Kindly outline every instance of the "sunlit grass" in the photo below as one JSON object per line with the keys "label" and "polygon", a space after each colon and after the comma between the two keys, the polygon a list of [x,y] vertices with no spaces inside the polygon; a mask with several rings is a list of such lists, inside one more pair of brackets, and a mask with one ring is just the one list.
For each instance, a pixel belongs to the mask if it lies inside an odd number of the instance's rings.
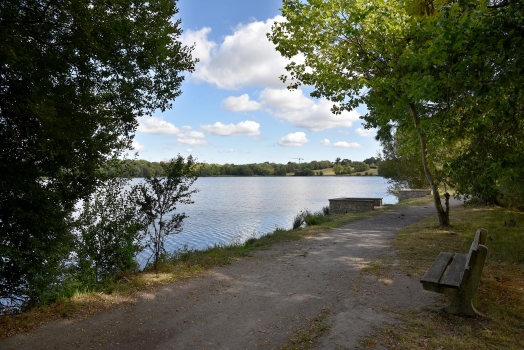
{"label": "sunlit grass", "polygon": [[[371,169],[366,171],[349,174],[341,175],[339,176],[366,176],[366,172],[368,177],[369,176],[378,176],[378,169]],[[322,171],[323,172],[323,176],[336,176],[336,175],[333,170],[333,168],[326,168],[324,169],[314,170],[315,173]],[[287,176],[294,176],[294,172],[290,172],[285,175]]]}
{"label": "sunlit grass", "polygon": [[370,170],[359,172],[353,173],[350,175],[354,176],[352,175],[360,176],[358,175],[366,176],[366,172],[368,176],[377,176],[378,174],[378,169],[368,169]]}
{"label": "sunlit grass", "polygon": [[[401,271],[419,278],[425,273],[440,251],[467,253],[477,228],[486,228],[491,236],[487,243],[488,255],[482,276],[480,288],[474,301],[475,307],[487,317],[479,318],[466,318],[448,315],[440,311],[428,309],[407,311],[401,316],[402,324],[396,327],[383,329],[377,334],[371,337],[373,344],[369,343],[370,347],[381,345],[389,348],[414,349],[426,348],[431,349],[522,349],[524,336],[524,213],[496,207],[465,207],[451,210],[451,227],[444,230],[438,228],[436,217],[427,218],[401,231],[394,241]],[[515,220],[517,226],[511,227],[503,226],[510,220]]]}

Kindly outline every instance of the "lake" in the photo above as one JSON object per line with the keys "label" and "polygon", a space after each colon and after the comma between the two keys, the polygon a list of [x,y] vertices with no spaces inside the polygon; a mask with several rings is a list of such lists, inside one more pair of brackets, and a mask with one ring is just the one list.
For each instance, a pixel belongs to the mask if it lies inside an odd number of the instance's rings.
{"label": "lake", "polygon": [[[257,237],[274,231],[277,228],[291,229],[294,216],[304,209],[317,212],[330,203],[327,199],[341,197],[382,197],[384,205],[397,203],[397,198],[386,192],[388,180],[377,176],[354,176],[348,177],[316,176],[314,177],[209,177],[199,178],[194,185],[200,192],[192,196],[195,204],[179,206],[176,211],[183,212],[190,216],[183,223],[183,231],[179,234],[166,237],[165,247],[168,252],[172,252],[185,246],[189,249],[203,249],[216,244],[226,245],[235,242],[242,242],[252,237]],[[145,257],[141,256],[138,261],[143,261]]]}

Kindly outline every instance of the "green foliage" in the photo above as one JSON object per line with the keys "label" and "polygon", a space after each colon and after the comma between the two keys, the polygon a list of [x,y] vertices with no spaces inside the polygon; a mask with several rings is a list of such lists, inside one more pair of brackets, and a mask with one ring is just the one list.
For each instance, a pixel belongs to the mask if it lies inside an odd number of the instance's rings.
{"label": "green foliage", "polygon": [[124,178],[112,178],[97,188],[96,192],[85,201],[78,217],[75,221],[76,237],[74,265],[76,270],[73,277],[85,288],[99,282],[120,272],[126,272],[136,268],[135,255],[143,249],[141,242],[143,238],[143,230],[142,221],[136,205],[136,199],[128,180]]}
{"label": "green foliage", "polygon": [[288,162],[286,165],[266,162],[241,165],[229,164],[220,165],[218,164],[199,164],[199,176],[222,176],[226,175],[231,176],[284,176],[288,173],[292,172],[297,174],[297,176],[311,176],[315,175],[314,171],[327,168],[331,166],[330,161],[313,161],[309,163],[300,163]]}
{"label": "green foliage", "polygon": [[181,34],[180,21],[172,20],[178,11],[175,0],[90,1],[60,1],[28,0],[24,1],[3,1],[0,10],[0,240],[0,298],[27,297],[34,303],[41,301],[46,291],[52,289],[61,273],[61,264],[73,247],[73,240],[68,221],[76,203],[94,191],[100,178],[99,169],[105,161],[130,146],[137,124],[136,118],[169,108],[172,100],[179,96],[184,71],[193,71],[195,62],[191,57],[191,48],[182,45],[178,40]]}
{"label": "green foliage", "polygon": [[303,209],[305,210],[302,210],[295,216],[293,220],[292,229],[295,230],[301,228],[305,223],[305,217],[310,214],[309,210],[307,209]]}
{"label": "green foliage", "polygon": [[[449,214],[442,207],[438,190],[439,184],[453,184],[462,195],[468,192],[486,199],[500,194],[500,182],[521,180],[523,156],[521,151],[524,139],[522,116],[524,99],[522,94],[524,58],[524,5],[520,2],[502,2],[492,7],[482,2],[424,2],[420,1],[398,2],[351,0],[283,0],[282,13],[286,20],[275,24],[268,36],[282,55],[292,60],[287,69],[290,74],[282,77],[282,81],[291,80],[289,88],[293,89],[302,84],[314,86],[313,97],[325,97],[334,102],[333,111],[337,113],[366,104],[369,111],[363,118],[367,128],[377,128],[377,139],[388,143],[399,132],[403,143],[401,157],[418,152],[424,176],[432,190],[440,225],[449,225]],[[293,61],[298,54],[305,58],[300,62]]]}
{"label": "green foliage", "polygon": [[370,168],[370,166],[364,162],[352,162],[352,172],[364,172],[369,170]]}
{"label": "green foliage", "polygon": [[[469,3],[455,2],[437,7],[434,16],[418,19],[421,40],[415,49],[422,60],[433,59],[433,65],[426,65],[425,69],[439,87],[427,97],[435,102],[440,101],[442,109],[435,116],[442,121],[440,126],[449,145],[457,150],[444,158],[442,175],[454,188],[457,194],[472,195],[477,202],[496,203],[498,199],[506,197],[513,204],[519,203],[521,197],[510,190],[512,183],[521,183],[523,176],[524,116],[524,98],[522,93],[524,58],[524,5],[520,2],[500,2],[497,6],[487,6],[483,3]],[[431,38],[431,43],[426,39]]]}
{"label": "green foliage", "polygon": [[336,164],[333,168],[333,172],[337,175],[339,175],[347,173],[345,168],[341,165],[340,164]]}
{"label": "green foliage", "polygon": [[320,225],[331,220],[329,216],[329,214],[324,214],[326,213],[322,210],[314,213],[309,213],[305,216],[304,221],[306,226],[311,226]]}
{"label": "green foliage", "polygon": [[416,148],[406,147],[402,146],[406,143],[400,141],[401,134],[397,133],[391,140],[382,142],[382,151],[380,163],[378,170],[378,174],[388,179],[388,192],[396,195],[400,189],[409,188],[427,188],[428,184],[422,167],[420,163],[420,153]]}
{"label": "green foliage", "polygon": [[300,228],[304,226],[314,226],[323,224],[323,223],[331,221],[329,214],[329,206],[324,206],[320,211],[313,213],[307,209],[302,210],[294,217],[292,229],[295,230]]}
{"label": "green foliage", "polygon": [[294,175],[295,176],[313,176],[315,175],[314,171],[308,168],[306,168],[302,170],[295,170]]}
{"label": "green foliage", "polygon": [[145,182],[137,185],[135,189],[139,210],[142,215],[142,223],[145,228],[145,244],[152,252],[150,259],[153,258],[154,269],[157,270],[160,259],[162,254],[166,253],[164,246],[165,237],[172,234],[180,233],[182,230],[182,220],[187,217],[184,213],[175,213],[178,204],[192,204],[191,195],[198,191],[190,188],[197,179],[197,173],[196,164],[192,156],[188,156],[187,160],[178,154],[178,157],[162,164],[165,176],[161,178],[155,177],[149,177],[145,178]]}
{"label": "green foliage", "polygon": [[[197,172],[200,177],[218,176],[286,176],[287,173],[294,172],[302,173],[306,176],[316,175],[310,171],[331,168],[331,162],[325,160],[323,161],[313,161],[309,163],[299,163],[290,162],[286,164],[280,164],[265,162],[240,165],[230,164],[214,164],[200,163],[197,167]],[[105,164],[99,171],[108,176],[113,176],[136,177],[141,178],[151,176],[165,176],[161,163],[157,162],[150,162],[143,160],[126,160],[119,162],[113,161]]]}
{"label": "green foliage", "polygon": [[353,161],[346,159],[344,159],[333,167],[333,172],[337,175],[350,174],[358,172],[362,172],[366,171],[370,169],[370,166],[366,163],[365,162]]}

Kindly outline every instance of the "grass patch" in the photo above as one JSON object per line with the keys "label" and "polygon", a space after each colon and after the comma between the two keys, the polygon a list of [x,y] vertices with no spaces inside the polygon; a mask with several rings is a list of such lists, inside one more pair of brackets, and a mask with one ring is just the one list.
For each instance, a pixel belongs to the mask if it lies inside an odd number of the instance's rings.
{"label": "grass patch", "polygon": [[283,350],[296,350],[309,349],[314,346],[317,340],[324,334],[329,331],[330,327],[325,321],[325,320],[330,314],[329,310],[324,308],[321,313],[321,314],[309,321],[310,321],[307,327],[295,330],[294,333],[295,335],[288,339],[288,344],[280,348]]}
{"label": "grass patch", "polygon": [[322,171],[324,176],[334,176],[335,174],[333,170],[333,168],[324,168],[326,169],[321,169],[316,171]]}
{"label": "grass patch", "polygon": [[419,197],[403,199],[398,202],[395,206],[403,207],[404,206],[418,206],[420,205],[433,206],[433,197],[431,196],[427,196],[423,197]]}
{"label": "grass patch", "polygon": [[[426,309],[407,312],[401,315],[401,325],[392,329],[387,328],[380,331],[373,339],[374,343],[367,343],[366,346],[385,346],[389,348],[414,349],[426,348],[433,349],[522,349],[522,339],[524,339],[524,213],[497,207],[468,207],[451,209],[451,227],[444,230],[438,228],[436,217],[427,218],[401,231],[397,236],[394,242],[399,260],[399,268],[408,275],[422,277],[439,253],[443,251],[467,253],[477,228],[486,228],[491,238],[487,240],[488,254],[482,276],[479,290],[474,300],[475,307],[487,317],[479,318],[467,318],[448,315],[440,311]],[[514,220],[517,225],[510,228],[503,225],[510,220]]]}
{"label": "grass patch", "polygon": [[366,171],[352,173],[351,175],[354,176],[378,176],[378,168],[374,169],[370,169]]}
{"label": "grass patch", "polygon": [[278,229],[271,233],[262,237],[249,239],[245,243],[228,246],[216,246],[203,251],[184,251],[164,257],[159,263],[158,272],[148,271],[122,274],[92,290],[80,290],[75,292],[71,298],[61,298],[55,303],[49,306],[42,306],[21,314],[0,316],[0,339],[16,334],[30,331],[47,322],[59,319],[85,317],[111,307],[116,304],[131,303],[142,293],[151,292],[157,287],[180,280],[196,277],[215,267],[227,265],[233,261],[249,256],[255,251],[267,249],[277,243],[296,240],[342,226],[348,223],[375,215],[380,209],[372,212],[355,214],[335,214],[329,215],[329,221],[325,221],[317,225],[291,230]]}
{"label": "grass patch", "polygon": [[375,260],[371,261],[361,268],[361,272],[374,276],[379,280],[383,280],[387,277],[389,277],[392,270],[392,262],[390,257],[385,257],[379,260]]}

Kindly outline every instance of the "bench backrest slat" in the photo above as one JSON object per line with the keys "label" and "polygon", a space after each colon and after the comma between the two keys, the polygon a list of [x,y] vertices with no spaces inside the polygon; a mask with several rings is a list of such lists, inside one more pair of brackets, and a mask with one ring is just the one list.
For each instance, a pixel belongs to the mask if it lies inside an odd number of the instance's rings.
{"label": "bench backrest slat", "polygon": [[469,269],[472,263],[474,263],[476,255],[477,250],[479,245],[485,245],[487,237],[487,231],[484,229],[477,229],[475,236],[469,251],[468,258],[466,262],[465,269]]}

